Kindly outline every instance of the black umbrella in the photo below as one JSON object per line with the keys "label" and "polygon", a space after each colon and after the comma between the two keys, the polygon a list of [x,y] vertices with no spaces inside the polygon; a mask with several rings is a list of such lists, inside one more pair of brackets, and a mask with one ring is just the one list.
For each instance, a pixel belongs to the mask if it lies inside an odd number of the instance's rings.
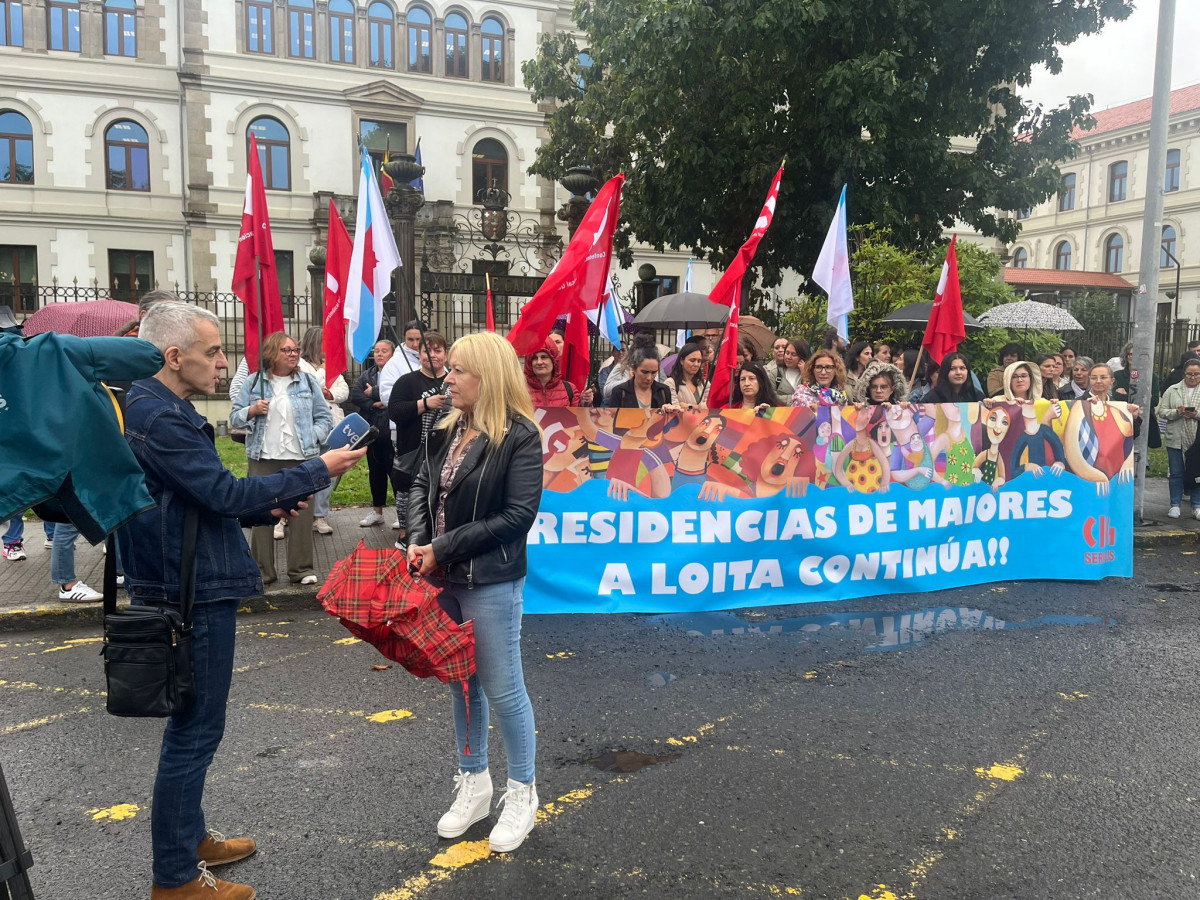
{"label": "black umbrella", "polygon": [[707,295],[691,292],[683,292],[662,296],[648,303],[633,319],[632,327],[647,329],[690,329],[696,326],[720,325],[724,323],[729,311],[728,307],[711,302]]}
{"label": "black umbrella", "polygon": [[[918,302],[909,304],[883,317],[881,321],[883,324],[902,329],[923,330],[927,326],[932,306],[932,302]],[[972,316],[964,311],[963,315],[965,331],[970,332],[984,330],[985,326]]]}

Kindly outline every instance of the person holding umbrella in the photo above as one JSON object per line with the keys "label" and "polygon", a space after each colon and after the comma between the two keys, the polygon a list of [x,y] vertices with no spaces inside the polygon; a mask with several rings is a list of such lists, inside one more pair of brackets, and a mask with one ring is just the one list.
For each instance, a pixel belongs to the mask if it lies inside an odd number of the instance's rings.
{"label": "person holding umbrella", "polygon": [[492,852],[516,850],[534,826],[538,803],[535,781],[536,740],[533,709],[524,683],[520,644],[524,581],[527,569],[526,537],[536,518],[543,485],[542,439],[519,361],[510,343],[495,333],[485,332],[461,337],[451,348],[446,383],[453,408],[431,435],[430,449],[410,490],[408,563],[423,577],[440,577],[445,583],[438,602],[456,622],[474,621],[476,673],[468,682],[468,702],[460,685],[450,686],[460,771],[455,778],[456,799],[437,825],[439,836],[455,839],[489,814],[493,788],[488,766],[488,707],[495,705],[507,756],[508,778],[502,814],[488,837]]}

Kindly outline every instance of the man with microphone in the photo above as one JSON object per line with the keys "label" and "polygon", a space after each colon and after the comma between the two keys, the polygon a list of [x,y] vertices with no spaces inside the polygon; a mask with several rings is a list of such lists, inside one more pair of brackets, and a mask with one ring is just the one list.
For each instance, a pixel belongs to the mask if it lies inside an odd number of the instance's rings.
{"label": "man with microphone", "polygon": [[135,604],[179,604],[183,522],[188,507],[200,510],[195,555],[196,586],[193,613],[194,668],[197,698],[191,707],[167,720],[154,790],[152,813],[153,875],[152,900],[254,900],[254,888],[214,878],[209,868],[246,858],[257,849],[250,838],[227,840],[208,830],[201,804],[207,770],[224,733],[226,705],[232,678],[236,611],[245,598],[264,592],[259,569],[250,554],[241,528],[296,514],[306,499],[355,466],[367,450],[336,449],[273,475],[237,479],[223,466],[215,448],[213,428],[186,399],[193,394],[212,395],[227,364],[221,345],[217,317],[202,308],[169,299],[155,304],[142,321],[139,336],[160,350],[166,363],[154,377],[133,383],[126,404],[126,438],[144,472],[155,507],[128,522],[120,543],[128,591]]}

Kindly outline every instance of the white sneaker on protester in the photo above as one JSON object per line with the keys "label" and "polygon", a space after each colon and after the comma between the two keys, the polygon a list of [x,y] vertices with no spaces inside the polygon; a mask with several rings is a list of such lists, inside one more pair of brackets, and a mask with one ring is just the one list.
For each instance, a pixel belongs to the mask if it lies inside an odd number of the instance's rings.
{"label": "white sneaker on protester", "polygon": [[17,542],[13,544],[5,546],[3,550],[3,554],[6,559],[12,561],[24,560],[27,559],[22,542]]}
{"label": "white sneaker on protester", "polygon": [[61,585],[58,594],[59,601],[77,603],[95,602],[103,600],[102,595],[81,581],[77,581],[69,590]]}
{"label": "white sneaker on protester", "polygon": [[401,525],[398,518],[396,519],[391,526],[393,530],[401,530]]}
{"label": "white sneaker on protester", "polygon": [[274,540],[283,540],[286,535],[286,525],[284,519],[279,519],[274,527],[273,534]]}
{"label": "white sneaker on protester", "polygon": [[1181,511],[1180,506],[1171,506],[1167,514],[1168,518],[1176,519],[1180,517]]}
{"label": "white sneaker on protester", "polygon": [[318,577],[314,574],[310,574],[303,577],[302,578],[299,583],[302,585],[315,585],[318,581]]}
{"label": "white sneaker on protester", "polygon": [[494,790],[488,768],[478,773],[470,773],[460,770],[454,780],[457,796],[449,811],[442,816],[437,825],[438,835],[443,838],[456,838],[466,832],[473,824],[488,817]]}
{"label": "white sneaker on protester", "polygon": [[1195,518],[1199,520],[1200,520],[1200,508],[1196,508],[1193,512]]}
{"label": "white sneaker on protester", "polygon": [[54,545],[53,538],[46,538],[43,543],[43,547],[47,549],[52,549]]}
{"label": "white sneaker on protester", "polygon": [[370,527],[383,524],[385,520],[382,514],[373,511],[359,521],[359,527]]}
{"label": "white sneaker on protester", "polygon": [[328,535],[333,533],[333,529],[323,517],[314,518],[313,527],[313,531],[323,535]]}
{"label": "white sneaker on protester", "polygon": [[538,800],[535,783],[525,784],[509,779],[505,795],[499,800],[504,809],[496,825],[492,830],[489,837],[490,849],[494,852],[508,852],[518,848],[535,825]]}

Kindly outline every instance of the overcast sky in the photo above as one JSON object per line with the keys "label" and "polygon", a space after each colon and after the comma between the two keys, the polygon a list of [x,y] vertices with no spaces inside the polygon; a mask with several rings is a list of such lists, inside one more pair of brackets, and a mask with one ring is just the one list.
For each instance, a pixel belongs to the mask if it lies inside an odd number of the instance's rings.
{"label": "overcast sky", "polygon": [[[1070,95],[1091,93],[1094,97],[1093,111],[1152,96],[1159,7],[1159,0],[1141,0],[1136,10],[1124,21],[1110,22],[1100,34],[1085,37],[1060,50],[1063,60],[1062,72],[1054,77],[1043,68],[1035,70],[1031,86],[1021,92],[1049,108],[1059,105]],[[1171,81],[1172,89],[1200,82],[1200,55],[1196,51],[1196,39],[1200,34],[1200,3],[1195,0],[1176,0],[1175,34]]]}

